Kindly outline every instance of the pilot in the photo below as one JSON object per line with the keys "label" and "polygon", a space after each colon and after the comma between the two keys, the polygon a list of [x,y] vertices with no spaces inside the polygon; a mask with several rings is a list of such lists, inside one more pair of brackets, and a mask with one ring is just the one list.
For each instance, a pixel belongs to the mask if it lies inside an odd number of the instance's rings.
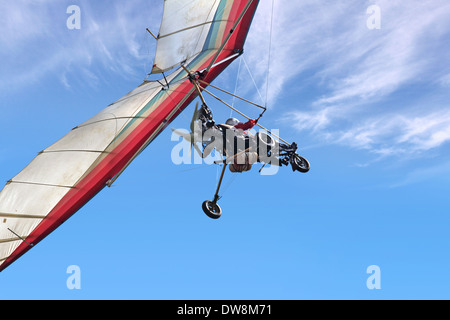
{"label": "pilot", "polygon": [[257,124],[258,120],[254,119],[251,119],[245,123],[240,122],[238,119],[234,118],[230,118],[226,121],[225,125],[226,124],[240,130],[246,131],[252,128]]}
{"label": "pilot", "polygon": [[[249,171],[252,167],[252,166],[257,160],[257,152],[252,152],[235,150],[234,160],[230,164],[229,168],[231,172],[240,172]],[[237,118],[229,118],[225,124],[234,128],[237,132],[243,133],[248,130],[252,128],[256,125],[258,120],[251,119],[244,123],[240,122]]]}

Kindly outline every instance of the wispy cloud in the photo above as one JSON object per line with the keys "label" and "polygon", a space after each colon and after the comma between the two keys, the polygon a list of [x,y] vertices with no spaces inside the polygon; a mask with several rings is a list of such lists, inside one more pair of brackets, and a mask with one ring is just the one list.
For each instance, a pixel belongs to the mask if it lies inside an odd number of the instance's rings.
{"label": "wispy cloud", "polygon": [[[76,2],[81,10],[81,30],[68,30],[66,22],[70,15],[66,13],[67,7],[74,3],[69,1],[59,1],[39,0],[33,1],[17,0],[15,1],[3,1],[0,5],[0,19],[3,27],[0,36],[0,58],[2,62],[2,72],[0,76],[0,93],[10,92],[27,86],[49,76],[56,77],[65,87],[70,88],[72,82],[81,79],[94,86],[98,83],[100,74],[136,79],[144,76],[144,64],[151,64],[150,47],[154,46],[144,28],[157,23],[162,10],[162,4],[150,4],[145,0],[115,1],[90,1],[84,0]],[[91,68],[95,65],[96,69]]]}
{"label": "wispy cloud", "polygon": [[450,162],[445,162],[438,165],[426,168],[416,169],[409,173],[401,180],[390,185],[391,188],[395,188],[402,187],[413,184],[421,183],[426,181],[439,179],[448,181],[450,176]]}
{"label": "wispy cloud", "polygon": [[[296,97],[303,108],[286,111],[285,107],[276,106],[284,113],[283,117],[299,131],[313,133],[315,140],[332,144],[336,143],[368,151],[383,156],[396,154],[416,156],[422,152],[440,147],[450,140],[450,115],[447,111],[450,106],[448,89],[450,69],[450,58],[448,54],[450,34],[450,3],[446,1],[420,1],[396,2],[381,0],[376,3],[381,9],[381,30],[368,30],[366,23],[368,16],[365,10],[374,2],[366,1],[305,1],[276,2],[269,96],[273,104],[285,95],[308,91],[306,97]],[[256,59],[268,44],[269,25],[266,18],[270,16],[270,2],[262,6],[263,13],[255,22],[254,38],[248,42],[254,49],[251,57],[252,67],[259,77],[261,88],[267,69],[266,62]]]}
{"label": "wispy cloud", "polygon": [[436,1],[430,2],[411,2],[400,5],[391,2],[383,1],[379,3],[381,8],[383,25],[382,30],[371,30],[364,28],[363,21],[368,17],[360,14],[361,21],[344,32],[345,37],[338,37],[339,43],[330,44],[329,51],[341,46],[333,60],[333,65],[325,67],[319,74],[324,79],[333,79],[330,92],[316,102],[318,105],[327,104],[357,99],[357,102],[379,96],[385,96],[393,92],[403,85],[416,80],[417,77],[430,76],[422,73],[429,68],[434,68],[440,54],[427,51],[440,45],[442,33],[436,29],[447,28],[450,24],[447,18],[450,11],[450,4]]}
{"label": "wispy cloud", "polygon": [[[446,0],[395,2],[384,0],[376,1],[381,9],[382,26],[380,30],[369,30],[366,25],[367,16],[366,9],[374,3],[370,1],[275,1],[272,14],[272,1],[261,1],[247,40],[245,57],[263,99],[267,95],[269,108],[275,108],[298,131],[314,134],[315,143],[337,143],[386,156],[396,153],[416,155],[427,150],[439,148],[450,140],[450,116],[447,110],[449,106],[450,60],[448,53],[450,34],[450,3]],[[66,26],[68,1],[37,0],[33,1],[18,0],[0,2],[0,18],[3,28],[0,38],[0,60],[2,60],[0,78],[0,94],[23,88],[48,76],[56,77],[64,87],[71,88],[74,82],[82,81],[96,87],[111,75],[140,80],[143,76],[145,63],[150,68],[155,43],[145,32],[145,26],[158,26],[162,11],[162,4],[143,0],[115,1],[78,1],[82,14],[82,30],[70,31]],[[245,64],[241,64],[240,93],[253,89]],[[278,104],[278,100],[291,94],[302,109]],[[255,94],[254,101],[260,100],[259,94]],[[273,30],[269,23],[273,16]],[[270,75],[268,89],[265,83]]]}
{"label": "wispy cloud", "polygon": [[450,112],[439,110],[432,113],[426,113],[422,112],[415,115],[389,114],[382,115],[378,117],[372,117],[365,121],[336,135],[336,142],[357,148],[366,149],[383,156],[398,155],[404,156],[409,155],[415,156],[423,152],[431,150],[439,147],[450,140]]}

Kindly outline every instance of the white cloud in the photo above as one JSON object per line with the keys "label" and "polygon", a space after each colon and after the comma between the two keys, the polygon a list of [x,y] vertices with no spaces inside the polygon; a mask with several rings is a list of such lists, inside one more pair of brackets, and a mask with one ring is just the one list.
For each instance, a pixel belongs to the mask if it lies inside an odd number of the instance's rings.
{"label": "white cloud", "polygon": [[349,129],[334,133],[335,142],[357,148],[370,150],[375,153],[385,156],[390,155],[416,155],[422,152],[437,148],[450,141],[450,111],[444,111],[443,107],[442,110],[435,111],[431,113],[413,114],[408,115],[400,114],[386,114],[375,118],[371,118]]}
{"label": "white cloud", "polygon": [[[94,85],[98,83],[101,74],[136,79],[144,79],[144,64],[151,64],[152,57],[148,48],[154,45],[144,29],[152,24],[157,25],[162,9],[162,4],[149,6],[148,1],[136,0],[107,2],[103,4],[86,0],[79,1],[82,22],[80,30],[69,30],[65,24],[70,15],[65,12],[70,3],[62,1],[37,0],[32,2],[23,0],[16,1],[2,1],[0,5],[0,17],[3,27],[0,37],[0,57],[3,67],[0,76],[0,93],[9,93],[50,76],[60,80],[66,88],[71,87],[71,82],[86,75],[88,84]],[[94,64],[101,69],[90,70]]]}
{"label": "white cloud", "polygon": [[[314,133],[317,140],[328,143],[336,143],[370,151],[383,156],[398,154],[416,155],[422,152],[440,147],[450,140],[450,118],[448,110],[449,94],[442,90],[447,87],[450,70],[450,59],[448,55],[450,32],[450,3],[446,1],[419,1],[397,2],[382,0],[377,2],[381,9],[382,24],[380,30],[369,30],[366,25],[367,15],[366,8],[373,3],[369,1],[348,1],[344,2],[318,1],[295,1],[278,3],[275,10],[277,22],[274,31],[273,55],[271,67],[270,101],[274,102],[290,92],[301,92],[305,88],[313,88],[308,94],[306,107],[300,95],[296,98],[303,109],[286,112],[284,116],[299,131]],[[261,17],[255,21],[254,39],[248,42],[254,47],[252,58],[253,67],[263,79],[264,61],[258,61],[257,57],[267,45],[268,24],[266,19],[270,14],[267,3],[263,8],[266,20]]]}
{"label": "white cloud", "polygon": [[[275,1],[273,23],[270,66],[268,59],[272,6],[272,1],[261,1],[247,40],[245,56],[264,100],[266,93],[266,77],[270,70],[268,101],[270,107],[279,108],[298,131],[312,132],[324,143],[337,143],[389,156],[395,150],[413,154],[443,146],[449,139],[450,116],[441,110],[448,107],[443,101],[448,101],[448,94],[440,93],[441,99],[430,102],[427,97],[433,93],[423,92],[420,101],[425,107],[414,101],[391,105],[387,99],[404,95],[407,101],[408,92],[401,92],[411,85],[428,84],[444,90],[449,86],[450,58],[447,54],[450,25],[450,3],[445,0],[397,2],[381,0],[376,3],[381,7],[382,23],[381,30],[369,30],[366,25],[367,15],[366,10],[372,1],[347,1],[343,2],[303,0],[299,1]],[[146,0],[113,1],[106,6],[87,0],[79,1],[83,21],[81,30],[70,31],[66,29],[67,9],[69,3],[41,0],[32,1],[19,0],[0,2],[0,17],[4,31],[0,35],[0,58],[3,62],[0,77],[0,93],[23,87],[50,75],[55,77],[68,89],[72,87],[72,82],[82,78],[91,86],[96,86],[110,75],[135,79],[144,77],[144,64],[148,65],[147,72],[153,59],[154,40],[144,32],[147,26],[158,26],[162,11],[162,3],[156,8]],[[306,103],[301,95],[296,98],[302,109],[288,111],[286,107],[277,105],[278,99],[290,93],[302,92],[305,87],[314,88]],[[242,64],[239,95],[254,86]],[[254,101],[260,101],[259,95],[255,94]]]}
{"label": "white cloud", "polygon": [[440,164],[433,166],[425,168],[416,169],[409,173],[401,180],[393,184],[389,187],[394,188],[403,187],[411,184],[415,184],[420,183],[434,179],[434,180],[439,179],[443,179],[448,181],[448,177],[450,176],[450,162],[445,162]]}
{"label": "white cloud", "polygon": [[[334,48],[338,45],[346,49],[341,49],[333,61],[335,65],[320,72],[322,77],[332,78],[334,82],[329,93],[317,101],[318,104],[339,102],[353,99],[366,100],[380,95],[384,96],[393,92],[403,85],[423,75],[423,71],[438,61],[439,54],[424,51],[436,45],[438,35],[434,32],[438,26],[450,26],[447,18],[450,11],[450,4],[442,2],[440,6],[437,1],[429,2],[420,2],[414,1],[400,5],[385,1],[379,3],[382,10],[383,26],[381,30],[370,30],[366,28],[354,26],[345,32],[345,38],[340,40],[339,44],[334,43]],[[346,70],[342,66],[352,68]]]}
{"label": "white cloud", "polygon": [[438,81],[440,85],[446,88],[450,88],[450,74],[445,74],[447,75],[442,76]]}

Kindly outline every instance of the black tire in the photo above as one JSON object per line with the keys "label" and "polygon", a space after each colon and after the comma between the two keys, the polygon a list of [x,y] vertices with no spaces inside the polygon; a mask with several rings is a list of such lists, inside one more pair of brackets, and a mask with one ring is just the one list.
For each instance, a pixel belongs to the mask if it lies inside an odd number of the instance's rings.
{"label": "black tire", "polygon": [[291,164],[293,171],[298,171],[304,173],[308,172],[310,169],[310,165],[307,159],[304,158],[296,154],[294,156],[291,161]]}
{"label": "black tire", "polygon": [[222,211],[219,205],[216,203],[212,201],[206,200],[208,201],[204,201],[202,205],[202,208],[205,214],[209,217],[213,219],[218,219],[221,217]]}

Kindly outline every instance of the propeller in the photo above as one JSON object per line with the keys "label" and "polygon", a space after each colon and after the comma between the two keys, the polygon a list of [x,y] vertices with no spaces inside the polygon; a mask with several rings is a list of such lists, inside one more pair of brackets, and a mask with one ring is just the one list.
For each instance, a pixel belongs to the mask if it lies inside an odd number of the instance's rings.
{"label": "propeller", "polygon": [[195,126],[199,116],[199,111],[198,107],[199,103],[197,102],[192,119],[190,124],[190,128],[191,132],[189,133],[175,129],[172,129],[173,132],[178,135],[182,137],[187,141],[190,142],[190,153],[192,149],[192,146],[198,152],[200,156],[202,156],[202,152],[199,148],[196,143],[197,142],[195,136]]}

